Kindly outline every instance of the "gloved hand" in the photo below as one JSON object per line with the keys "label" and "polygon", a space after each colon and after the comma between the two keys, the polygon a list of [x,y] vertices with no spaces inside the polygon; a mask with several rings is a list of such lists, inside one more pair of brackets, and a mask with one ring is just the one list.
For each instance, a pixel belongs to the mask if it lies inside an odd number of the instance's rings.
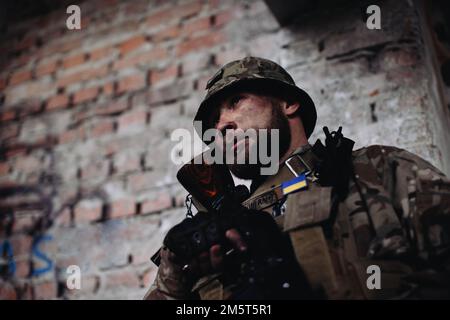
{"label": "gloved hand", "polygon": [[244,297],[255,299],[299,298],[311,293],[303,272],[297,262],[289,238],[280,231],[274,219],[270,214],[244,208],[232,208],[236,210],[225,211],[218,213],[212,212],[208,213],[200,212],[193,218],[188,218],[171,229],[164,240],[164,244],[176,253],[181,265],[186,265],[186,272],[194,279],[221,271],[221,279],[226,283],[235,283],[245,291]]}
{"label": "gloved hand", "polygon": [[160,251],[160,264],[155,281],[154,282],[144,298],[147,300],[162,300],[185,299],[189,299],[191,294],[191,289],[193,284],[193,280],[188,273],[184,272],[181,265],[176,262],[176,257],[167,247],[163,246]]}
{"label": "gloved hand", "polygon": [[[191,290],[194,283],[201,277],[212,272],[218,271],[222,268],[223,256],[220,245],[213,245],[209,250],[202,253],[191,261],[187,270],[183,270],[184,264],[177,259],[176,255],[165,246],[160,249],[160,263],[156,278],[154,282],[143,299],[150,300],[161,300],[188,299],[192,298]],[[239,235],[235,229],[231,229],[226,232],[226,237],[238,251],[245,251],[247,248]]]}

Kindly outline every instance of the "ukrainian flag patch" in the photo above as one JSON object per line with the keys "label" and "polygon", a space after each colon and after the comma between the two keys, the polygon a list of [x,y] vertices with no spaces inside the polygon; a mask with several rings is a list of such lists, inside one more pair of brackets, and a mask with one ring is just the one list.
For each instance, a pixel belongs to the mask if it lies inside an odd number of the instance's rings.
{"label": "ukrainian flag patch", "polygon": [[307,187],[307,180],[305,174],[301,174],[301,175],[290,180],[286,181],[281,184],[281,188],[284,196],[285,195],[303,189]]}

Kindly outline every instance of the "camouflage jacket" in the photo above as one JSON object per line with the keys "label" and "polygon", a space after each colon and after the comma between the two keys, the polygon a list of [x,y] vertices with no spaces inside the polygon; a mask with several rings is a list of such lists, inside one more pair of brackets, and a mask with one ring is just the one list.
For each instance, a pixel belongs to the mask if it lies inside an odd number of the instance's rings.
{"label": "camouflage jacket", "polygon": [[[437,169],[419,157],[404,150],[392,147],[376,145],[353,151],[354,176],[350,180],[348,193],[344,200],[335,200],[332,187],[322,187],[310,174],[307,188],[281,197],[274,187],[295,176],[291,166],[282,165],[276,175],[270,177],[256,188],[247,202],[247,206],[263,210],[273,215],[280,228],[289,235],[298,261],[312,286],[329,299],[405,299],[450,298],[450,181]],[[222,285],[215,275],[201,278],[191,289],[203,299],[226,299],[230,294],[230,289]],[[162,277],[170,277],[166,271],[159,270],[157,279],[147,295],[148,298],[176,298],[163,293],[165,289],[157,286]],[[316,160],[310,148],[304,148],[295,153],[302,159],[297,163],[300,167],[305,164],[314,170]]]}

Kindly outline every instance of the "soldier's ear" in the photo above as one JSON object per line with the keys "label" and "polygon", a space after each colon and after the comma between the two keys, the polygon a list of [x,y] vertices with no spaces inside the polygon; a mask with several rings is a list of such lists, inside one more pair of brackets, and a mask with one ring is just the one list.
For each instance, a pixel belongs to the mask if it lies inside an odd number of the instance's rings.
{"label": "soldier's ear", "polygon": [[283,113],[287,116],[289,117],[295,115],[299,108],[300,108],[300,104],[297,102],[289,102],[283,101],[281,105]]}

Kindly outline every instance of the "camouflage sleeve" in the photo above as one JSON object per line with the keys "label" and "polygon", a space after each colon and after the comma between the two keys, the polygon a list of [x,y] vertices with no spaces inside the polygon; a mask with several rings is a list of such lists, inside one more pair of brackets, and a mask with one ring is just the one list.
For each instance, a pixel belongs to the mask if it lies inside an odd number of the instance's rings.
{"label": "camouflage sleeve", "polygon": [[376,167],[386,189],[390,192],[392,203],[398,215],[411,248],[411,255],[407,262],[415,272],[403,279],[411,286],[416,288],[414,297],[423,298],[450,297],[450,180],[441,172],[425,160],[407,151],[390,147],[381,147],[381,152],[385,155],[381,161]]}
{"label": "camouflage sleeve", "polygon": [[187,278],[180,266],[173,262],[173,253],[166,248],[164,246],[161,250],[161,261],[156,278],[144,298],[146,300],[182,300],[193,299],[190,291],[191,283]]}

